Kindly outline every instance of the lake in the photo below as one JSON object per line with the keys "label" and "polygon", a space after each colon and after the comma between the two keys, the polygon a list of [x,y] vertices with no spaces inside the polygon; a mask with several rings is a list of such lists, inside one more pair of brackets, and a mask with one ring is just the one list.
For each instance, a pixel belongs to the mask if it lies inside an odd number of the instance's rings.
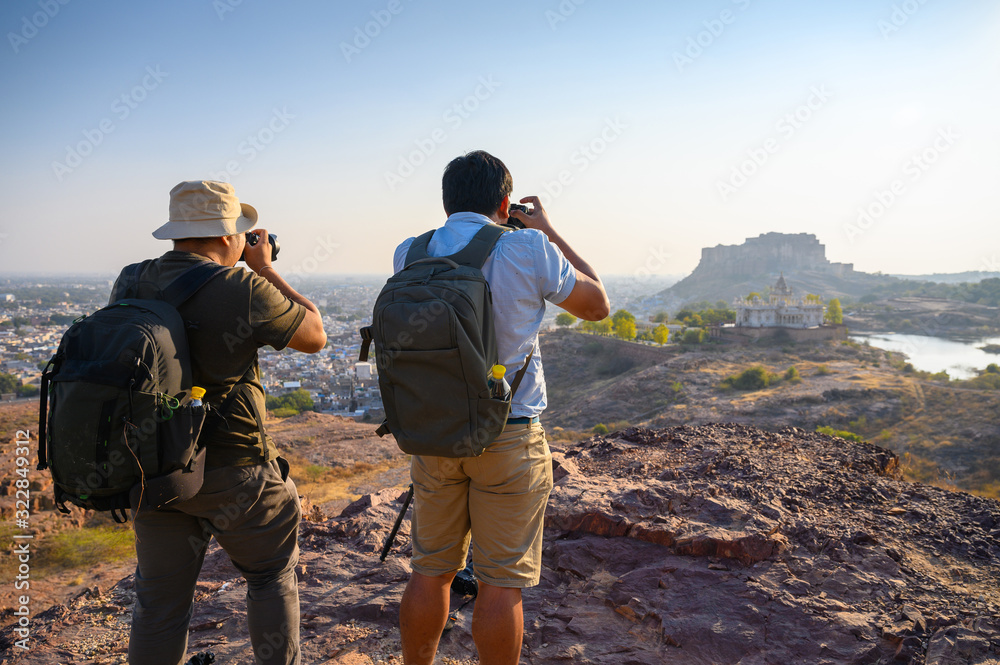
{"label": "lake", "polygon": [[965,341],[920,335],[889,333],[877,333],[862,335],[850,335],[850,339],[862,343],[867,342],[872,346],[886,350],[904,353],[916,369],[931,372],[947,371],[951,378],[967,379],[975,376],[990,363],[1000,364],[1000,355],[988,353],[978,348],[987,344],[1000,344],[1000,337],[991,337]]}

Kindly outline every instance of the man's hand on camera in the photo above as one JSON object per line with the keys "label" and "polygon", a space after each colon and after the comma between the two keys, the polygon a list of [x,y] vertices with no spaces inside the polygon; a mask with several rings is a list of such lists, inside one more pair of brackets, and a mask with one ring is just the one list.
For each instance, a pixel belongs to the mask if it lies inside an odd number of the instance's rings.
{"label": "man's hand on camera", "polygon": [[532,208],[530,214],[526,214],[516,210],[510,210],[510,216],[515,218],[522,222],[526,228],[531,228],[539,230],[547,234],[552,227],[546,212],[537,196],[528,196],[518,201],[522,204],[531,204]]}
{"label": "man's hand on camera", "polygon": [[250,269],[259,274],[263,270],[271,266],[271,247],[267,230],[262,228],[258,228],[249,232],[256,236],[257,240],[255,245],[246,244],[244,250],[245,262]]}

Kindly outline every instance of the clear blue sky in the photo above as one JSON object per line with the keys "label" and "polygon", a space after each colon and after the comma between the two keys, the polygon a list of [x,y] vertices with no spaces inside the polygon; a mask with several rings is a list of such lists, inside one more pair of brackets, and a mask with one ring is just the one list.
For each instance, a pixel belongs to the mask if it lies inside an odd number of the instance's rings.
{"label": "clear blue sky", "polygon": [[796,2],[790,0],[458,2],[379,0],[349,3],[181,0],[165,3],[11,0],[0,6],[3,151],[0,185],[0,271],[116,272],[122,265],[169,249],[149,233],[166,220],[169,189],[182,179],[227,178],[283,243],[277,268],[304,273],[388,273],[396,243],[443,222],[439,175],[451,157],[483,148],[503,159],[514,174],[515,196],[542,194],[557,228],[600,271],[607,274],[685,274],[696,266],[702,247],[729,244],[769,231],[816,233],[830,257],[868,271],[915,273],[1000,269],[1000,127],[996,121],[1000,105],[1000,6],[987,0]]}

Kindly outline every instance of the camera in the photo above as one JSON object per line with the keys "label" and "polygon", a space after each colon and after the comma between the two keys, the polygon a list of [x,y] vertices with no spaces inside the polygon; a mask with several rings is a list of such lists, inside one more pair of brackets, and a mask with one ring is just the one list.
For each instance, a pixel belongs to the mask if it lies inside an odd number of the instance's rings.
{"label": "camera", "polygon": [[[278,243],[276,234],[270,233],[269,232],[268,237],[271,247],[271,261],[276,260],[280,247]],[[257,235],[252,231],[245,232],[246,244],[250,246],[255,246],[258,240]],[[245,249],[242,255],[241,253],[240,261],[245,261]]]}
{"label": "camera", "polygon": [[451,583],[451,589],[456,595],[476,597],[478,593],[478,582],[475,577],[473,563],[470,561],[464,569],[456,574]]}
{"label": "camera", "polygon": [[[507,223],[503,225],[516,229],[522,229],[526,228],[523,222],[511,215],[508,219]],[[510,204],[509,207],[510,211],[517,210],[526,214],[531,214],[527,206],[520,204]]]}

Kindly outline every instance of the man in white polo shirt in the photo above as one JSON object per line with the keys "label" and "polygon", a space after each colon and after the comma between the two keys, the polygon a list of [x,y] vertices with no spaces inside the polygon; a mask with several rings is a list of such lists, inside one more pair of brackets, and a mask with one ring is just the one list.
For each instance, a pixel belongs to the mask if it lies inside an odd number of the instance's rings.
{"label": "man in white polo shirt", "polygon": [[[427,251],[433,256],[448,256],[462,249],[484,224],[505,224],[512,215],[527,228],[502,235],[482,268],[492,293],[499,358],[511,377],[535,350],[521,384],[513,398],[510,416],[500,436],[479,457],[457,458],[414,456],[411,469],[414,491],[412,575],[401,602],[400,619],[404,664],[431,665],[447,618],[450,584],[456,573],[464,567],[471,538],[475,573],[480,585],[471,627],[482,665],[513,665],[519,661],[523,631],[521,589],[537,585],[540,579],[543,521],[546,503],[552,487],[551,456],[539,418],[546,405],[545,384],[537,336],[548,301],[581,318],[594,321],[607,317],[611,306],[597,272],[575,252],[554,229],[537,196],[520,200],[533,205],[528,214],[509,209],[512,178],[502,161],[484,151],[475,151],[455,159],[444,169],[443,199],[448,221],[431,238]],[[394,272],[401,271],[413,237],[395,249]]]}

